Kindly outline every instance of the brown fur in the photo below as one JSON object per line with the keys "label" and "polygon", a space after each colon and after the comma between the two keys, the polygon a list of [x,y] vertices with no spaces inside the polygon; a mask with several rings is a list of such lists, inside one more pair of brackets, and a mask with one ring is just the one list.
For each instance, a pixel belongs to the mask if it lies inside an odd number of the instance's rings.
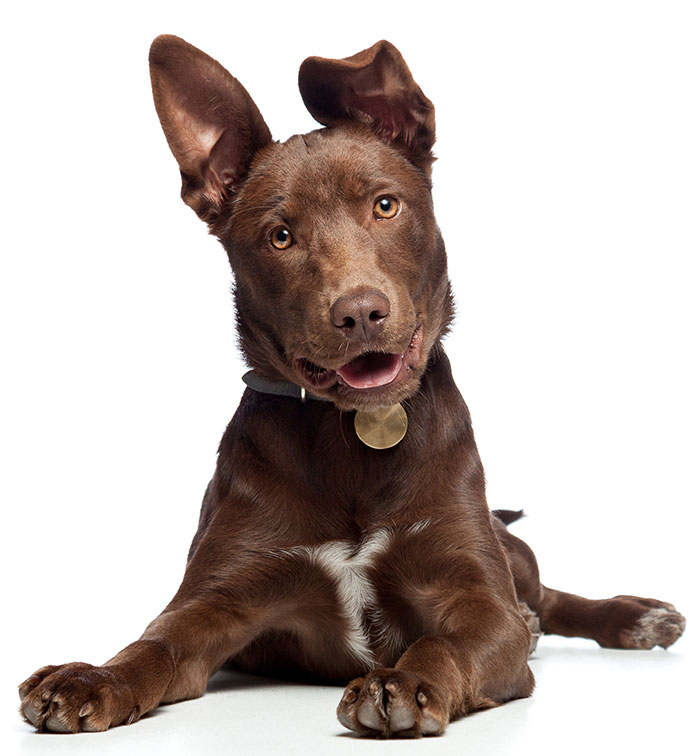
{"label": "brown fur", "polygon": [[[302,400],[247,390],[221,442],[217,469],[205,495],[183,582],[173,600],[136,641],[100,667],[77,663],[42,668],[20,686],[23,716],[40,730],[79,732],[132,722],[161,703],[202,696],[210,676],[225,664],[248,670],[349,683],[337,711],[343,725],[362,734],[416,736],[441,733],[452,718],[531,694],[534,682],[527,661],[539,623],[544,632],[591,637],[604,646],[644,648],[674,643],[685,621],[669,604],[627,596],[594,602],[541,586],[533,552],[505,528],[519,513],[488,513],[483,473],[467,409],[455,385],[440,341],[453,317],[444,246],[432,212],[430,170],[435,132],[433,106],[415,83],[399,52],[386,41],[345,60],[307,59],[300,71],[300,90],[310,111],[326,128],[276,143],[244,87],[215,61],[176,37],[156,39],[150,57],[155,104],[169,144],[181,168],[183,197],[222,242],[234,271],[240,344],[248,363],[261,377],[303,385],[315,398]],[[408,434],[397,447],[379,451],[364,446],[353,432],[353,412],[402,402],[409,416]],[[366,352],[404,355],[396,377],[389,384],[360,390],[339,379],[338,369]],[[360,589],[370,596],[355,627],[332,569],[323,554],[345,562],[366,557]],[[372,210],[381,196],[397,197],[401,212],[386,220]],[[288,249],[275,249],[270,236],[282,226],[295,240]],[[348,642],[355,631],[366,640],[370,663]]]}

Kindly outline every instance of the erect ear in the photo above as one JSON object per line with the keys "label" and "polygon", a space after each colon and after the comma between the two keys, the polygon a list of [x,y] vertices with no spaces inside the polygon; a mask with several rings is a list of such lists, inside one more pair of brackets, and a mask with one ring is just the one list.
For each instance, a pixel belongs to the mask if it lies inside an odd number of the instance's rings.
{"label": "erect ear", "polygon": [[433,159],[431,149],[435,141],[435,124],[434,107],[415,82],[406,63],[398,50],[387,41],[379,41],[370,48],[344,59],[308,58],[302,63],[299,74],[299,87],[306,107],[316,120],[327,126],[336,126],[349,120],[359,121],[369,126],[385,141],[401,148],[411,160],[427,172]]}
{"label": "erect ear", "polygon": [[182,198],[204,220],[211,225],[215,223],[225,199],[243,180],[256,151],[271,141],[271,135],[258,109],[244,87],[215,60],[178,37],[163,34],[155,39],[150,49],[149,62],[155,106],[169,145],[180,167],[182,178]]}

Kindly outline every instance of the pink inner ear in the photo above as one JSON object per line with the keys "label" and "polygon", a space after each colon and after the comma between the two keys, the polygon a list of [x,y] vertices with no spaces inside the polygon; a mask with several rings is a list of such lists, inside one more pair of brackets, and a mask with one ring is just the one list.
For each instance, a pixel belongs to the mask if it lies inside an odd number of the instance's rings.
{"label": "pink inner ear", "polygon": [[[404,102],[398,99],[385,96],[363,96],[352,92],[347,97],[347,112],[355,117],[366,121],[378,134],[387,143],[400,140],[410,146],[414,143],[418,126],[418,122]],[[362,119],[362,114],[366,114],[366,118]]]}
{"label": "pink inner ear", "polygon": [[242,164],[240,138],[235,134],[233,129],[225,129],[209,154],[209,164],[213,172],[218,176],[223,187],[232,188],[238,183],[246,167]]}

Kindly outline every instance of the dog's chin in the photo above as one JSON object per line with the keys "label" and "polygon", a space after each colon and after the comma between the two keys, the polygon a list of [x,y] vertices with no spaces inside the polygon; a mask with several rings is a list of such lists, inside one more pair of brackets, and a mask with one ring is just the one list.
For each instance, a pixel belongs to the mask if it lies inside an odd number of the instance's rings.
{"label": "dog's chin", "polygon": [[419,324],[414,331],[407,348],[402,353],[394,353],[370,351],[362,353],[346,364],[334,369],[320,366],[303,357],[295,359],[295,366],[301,385],[314,396],[332,401],[340,410],[372,409],[395,404],[410,397],[418,390],[425,363],[423,356],[423,325]]}

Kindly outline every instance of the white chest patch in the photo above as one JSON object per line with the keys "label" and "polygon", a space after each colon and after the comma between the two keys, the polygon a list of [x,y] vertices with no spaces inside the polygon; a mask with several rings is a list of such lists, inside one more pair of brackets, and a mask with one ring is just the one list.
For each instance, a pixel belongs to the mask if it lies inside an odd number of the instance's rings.
{"label": "white chest patch", "polygon": [[343,541],[331,542],[315,547],[308,547],[309,559],[321,567],[335,580],[340,604],[348,622],[349,633],[346,640],[352,654],[369,669],[374,665],[374,659],[364,627],[363,618],[365,611],[376,606],[376,591],[367,573],[379,555],[387,551],[392,534],[388,528],[383,528],[374,532],[361,543],[359,548],[355,548],[350,542]]}
{"label": "white chest patch", "polygon": [[369,670],[375,663],[363,621],[364,613],[376,607],[376,592],[368,574],[377,557],[388,549],[392,534],[390,528],[381,528],[364,539],[358,547],[347,541],[333,541],[317,546],[303,546],[285,550],[286,554],[305,555],[310,563],[317,565],[327,573],[335,582],[339,604],[347,622],[348,630],[346,641],[350,653]]}
{"label": "white chest patch", "polygon": [[362,540],[359,545],[349,541],[332,541],[316,546],[298,546],[275,552],[275,556],[301,556],[311,564],[319,567],[334,581],[338,602],[348,627],[345,642],[350,653],[368,670],[374,666],[375,662],[366,627],[365,616],[374,633],[384,644],[397,649],[402,645],[401,628],[389,626],[377,602],[376,590],[370,577],[370,570],[376,563],[378,557],[388,551],[393,538],[400,534],[411,536],[416,535],[429,527],[430,517],[407,526],[382,527],[376,530]]}

